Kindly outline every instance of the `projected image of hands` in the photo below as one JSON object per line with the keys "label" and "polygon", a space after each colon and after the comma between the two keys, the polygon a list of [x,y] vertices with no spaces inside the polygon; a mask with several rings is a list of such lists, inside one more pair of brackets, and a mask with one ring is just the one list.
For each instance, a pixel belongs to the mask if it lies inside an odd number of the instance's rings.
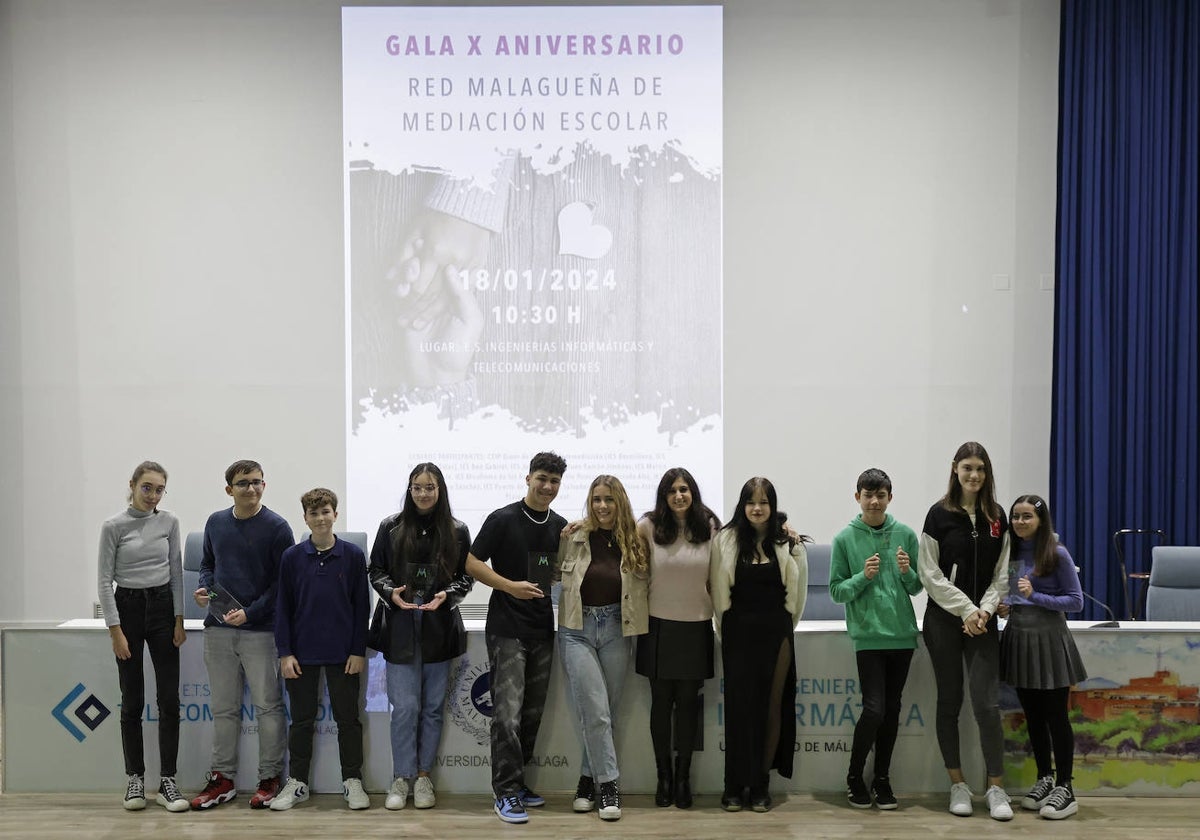
{"label": "projected image of hands", "polygon": [[462,272],[482,266],[487,256],[492,234],[489,230],[462,219],[426,208],[409,221],[393,264],[387,269],[384,280],[393,295],[395,324],[399,332],[400,353],[396,360],[402,379],[412,387],[428,387],[458,382],[466,378],[475,347],[483,329],[483,314],[469,286],[461,281]]}

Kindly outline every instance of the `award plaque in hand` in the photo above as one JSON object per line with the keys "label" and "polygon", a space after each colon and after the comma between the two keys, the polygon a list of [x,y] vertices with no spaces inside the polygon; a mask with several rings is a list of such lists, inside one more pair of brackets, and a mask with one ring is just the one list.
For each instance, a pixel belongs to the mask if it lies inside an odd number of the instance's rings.
{"label": "award plaque in hand", "polygon": [[406,589],[402,594],[403,598],[411,603],[427,603],[433,591],[435,571],[435,566],[431,563],[407,563],[405,582]]}
{"label": "award plaque in hand", "polygon": [[549,595],[553,579],[553,573],[555,557],[555,552],[544,552],[530,551],[528,557],[527,580],[536,584],[541,590],[544,595]]}
{"label": "award plaque in hand", "polygon": [[208,611],[220,624],[225,624],[225,616],[232,611],[244,609],[243,605],[231,594],[226,589],[215,583],[208,591],[209,597]]}

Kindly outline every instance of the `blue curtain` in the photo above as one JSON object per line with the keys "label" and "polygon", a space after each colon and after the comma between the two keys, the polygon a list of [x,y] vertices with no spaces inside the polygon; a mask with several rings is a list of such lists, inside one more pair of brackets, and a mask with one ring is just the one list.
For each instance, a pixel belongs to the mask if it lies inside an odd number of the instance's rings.
{"label": "blue curtain", "polygon": [[[1119,528],[1161,528],[1173,545],[1200,545],[1200,392],[1197,387],[1200,302],[1196,261],[1200,82],[1200,2],[1193,0],[1062,0],[1058,117],[1058,193],[1055,304],[1054,405],[1050,441],[1050,500],[1058,532],[1081,566],[1084,588],[1119,614],[1128,613],[1111,535]],[[1128,541],[1127,562],[1135,570],[1150,570],[1147,539]],[[1098,618],[1103,611],[1088,603],[1086,617]]]}
{"label": "blue curtain", "polygon": [[[1054,403],[1051,442],[1051,502],[1060,535],[1083,569],[1083,588],[1121,614],[1128,612],[1111,537],[1120,528],[1159,528],[1177,545],[1200,545],[1200,479],[1198,363],[1197,225],[1200,74],[1200,3],[1195,0],[1061,0],[1060,93],[1054,359]],[[1148,542],[1130,542],[1126,561],[1144,572],[1149,570]],[[1099,617],[1102,611],[1089,603],[1086,616]]]}

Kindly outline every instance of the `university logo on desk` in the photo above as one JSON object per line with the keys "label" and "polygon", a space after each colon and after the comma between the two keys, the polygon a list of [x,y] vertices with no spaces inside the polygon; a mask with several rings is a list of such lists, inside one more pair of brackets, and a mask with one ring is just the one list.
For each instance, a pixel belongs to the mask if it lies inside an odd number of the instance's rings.
{"label": "university logo on desk", "polygon": [[85,726],[89,732],[93,731],[111,714],[111,710],[104,705],[94,694],[90,694],[71,711],[71,717],[66,712],[87,689],[82,683],[78,683],[72,690],[68,692],[52,710],[51,715],[80,743],[86,738],[86,734],[70,719],[73,717]]}
{"label": "university logo on desk", "polygon": [[481,746],[490,743],[490,728],[493,709],[490,690],[490,671],[488,663],[471,663],[467,657],[462,657],[459,662],[453,680],[454,690],[451,698],[450,709],[451,717],[457,726],[470,736]]}

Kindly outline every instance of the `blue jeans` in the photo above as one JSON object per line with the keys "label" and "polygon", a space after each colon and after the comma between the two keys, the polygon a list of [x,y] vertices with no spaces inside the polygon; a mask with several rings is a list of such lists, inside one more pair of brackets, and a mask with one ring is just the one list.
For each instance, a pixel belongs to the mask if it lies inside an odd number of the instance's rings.
{"label": "blue jeans", "polygon": [[560,652],[567,681],[569,703],[583,746],[580,775],[593,777],[597,782],[616,781],[619,776],[613,734],[613,723],[630,661],[630,643],[622,634],[622,623],[620,603],[596,607],[583,606],[583,627],[580,631],[559,627]]}
{"label": "blue jeans", "polygon": [[436,760],[441,734],[451,661],[423,664],[421,656],[421,613],[414,612],[414,649],[413,662],[406,664],[386,663],[387,691],[391,708],[390,731],[394,777],[413,778],[420,772],[430,772]]}
{"label": "blue jeans", "polygon": [[241,731],[243,680],[248,687],[258,729],[259,749],[259,779],[277,777],[282,773],[287,736],[287,728],[278,660],[273,632],[247,631],[226,627],[204,627],[204,657],[209,679],[213,719],[213,754],[211,770],[236,778],[238,763],[238,747]]}

